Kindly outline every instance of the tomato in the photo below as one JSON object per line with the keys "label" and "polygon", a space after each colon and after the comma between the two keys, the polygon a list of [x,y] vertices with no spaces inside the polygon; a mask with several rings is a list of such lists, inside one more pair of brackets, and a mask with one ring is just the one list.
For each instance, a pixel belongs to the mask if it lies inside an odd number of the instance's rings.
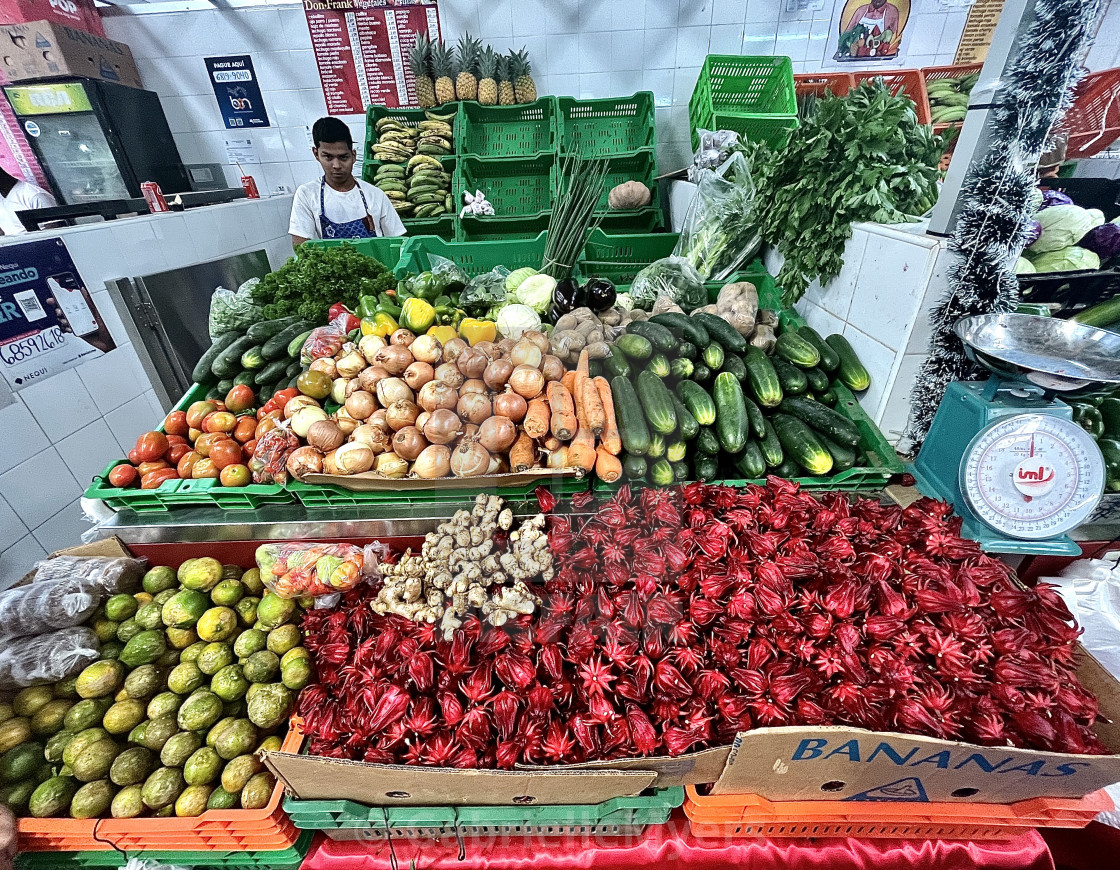
{"label": "tomato", "polygon": [[186,413],[186,420],[190,428],[195,429],[200,429],[202,420],[209,414],[218,410],[216,402],[211,401],[198,401],[193,403],[188,409]]}
{"label": "tomato", "polygon": [[188,440],[192,443],[196,441],[198,437],[199,437],[203,434],[201,429],[195,428],[190,428],[188,435]]}
{"label": "tomato", "polygon": [[143,460],[140,456],[138,451],[135,447],[127,453],[127,457],[130,462],[134,465],[139,465]]}
{"label": "tomato", "polygon": [[181,443],[174,443],[169,449],[167,456],[168,461],[173,465],[176,465],[182,457],[193,451],[189,444]]}
{"label": "tomato", "polygon": [[248,458],[250,458],[254,455],[257,444],[257,439],[254,439],[247,442],[242,446],[243,451]]}
{"label": "tomato", "polygon": [[109,483],[113,486],[118,487],[127,487],[136,483],[140,476],[137,470],[133,465],[126,463],[122,463],[111,470],[108,476]]}
{"label": "tomato", "polygon": [[274,395],[270,401],[275,403],[275,407],[282,409],[285,404],[292,398],[299,395],[299,390],[293,387],[279,391]]}
{"label": "tomato", "polygon": [[255,396],[250,386],[239,384],[233,387],[226,396],[225,401],[226,408],[230,411],[236,413],[243,411],[253,406],[255,402]]}
{"label": "tomato", "polygon": [[253,439],[258,424],[255,418],[251,417],[242,417],[238,421],[232,433],[235,440],[241,444]]}
{"label": "tomato", "polygon": [[211,479],[218,478],[219,474],[219,470],[209,458],[202,458],[194,466],[192,470],[192,479]]}
{"label": "tomato", "polygon": [[215,466],[219,469],[242,462],[242,451],[240,445],[231,439],[227,439],[212,444],[209,457]]}
{"label": "tomato", "polygon": [[189,443],[186,437],[178,435],[168,435],[167,438],[169,445],[182,444],[187,444]]}
{"label": "tomato", "polygon": [[141,463],[138,467],[138,471],[141,477],[146,476],[149,472],[172,467],[170,463],[164,459],[157,460]]}
{"label": "tomato", "polygon": [[169,445],[167,438],[163,433],[152,431],[143,434],[138,438],[134,449],[141,462],[153,461],[159,459],[167,452]]}
{"label": "tomato", "polygon": [[177,471],[181,478],[186,479],[191,479],[194,465],[203,458],[200,454],[194,451],[190,451],[181,458],[177,464]]}
{"label": "tomato", "polygon": [[258,422],[254,431],[254,438],[259,439],[265,434],[278,426],[279,424],[276,417],[268,416]]}
{"label": "tomato", "polygon": [[217,432],[227,433],[232,432],[236,425],[238,419],[231,412],[225,411],[217,411],[209,415],[203,420],[202,425],[203,431],[212,433]]}
{"label": "tomato", "polygon": [[229,434],[220,433],[210,433],[200,436],[194,445],[195,451],[204,457],[208,457],[214,444],[223,440],[229,440]]}
{"label": "tomato", "polygon": [[178,474],[176,470],[171,468],[164,468],[155,470],[141,478],[141,488],[147,490],[156,489],[163,483],[169,480],[178,480]]}
{"label": "tomato", "polygon": [[222,469],[220,476],[221,483],[227,487],[239,487],[248,485],[251,481],[251,473],[247,466],[243,464],[233,464]]}
{"label": "tomato", "polygon": [[184,411],[176,410],[169,413],[165,419],[163,428],[165,433],[170,436],[171,435],[186,436],[189,430],[186,413]]}

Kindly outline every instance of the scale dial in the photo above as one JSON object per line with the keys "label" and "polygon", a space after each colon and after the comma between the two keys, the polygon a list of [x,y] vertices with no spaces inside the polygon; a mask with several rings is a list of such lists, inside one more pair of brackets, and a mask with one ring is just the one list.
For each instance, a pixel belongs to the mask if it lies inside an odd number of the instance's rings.
{"label": "scale dial", "polygon": [[1095,508],[1104,490],[1105,470],[1101,452],[1088,433],[1075,423],[1052,415],[1027,413],[1004,417],[988,425],[975,436],[966,450],[960,466],[960,489],[973,513],[985,524],[1009,537],[1025,540],[1044,540],[1067,532],[1084,522]]}

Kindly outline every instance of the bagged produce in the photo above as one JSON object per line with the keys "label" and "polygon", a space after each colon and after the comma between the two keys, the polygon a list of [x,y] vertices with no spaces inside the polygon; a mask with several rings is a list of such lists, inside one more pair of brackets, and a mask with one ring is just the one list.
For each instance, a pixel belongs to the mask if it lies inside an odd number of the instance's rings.
{"label": "bagged produce", "polygon": [[83,579],[92,582],[104,597],[125,592],[133,592],[139,589],[142,576],[146,566],[146,560],[129,557],[75,556],[56,556],[36,564],[34,583],[41,583],[73,578]]}
{"label": "bagged produce", "polygon": [[250,463],[254,483],[277,483],[283,485],[288,480],[287,462],[289,455],[300,446],[300,440],[292,430],[282,427],[277,427],[264,434],[259,440]]}
{"label": "bagged produce", "polygon": [[36,582],[0,593],[0,640],[44,633],[81,624],[96,610],[101,600],[101,592],[94,581],[80,576],[70,576],[57,580],[40,583]]}
{"label": "bagged produce", "polygon": [[688,313],[708,302],[702,276],[687,259],[679,256],[672,256],[655,261],[638,272],[630,288],[630,295],[636,307],[651,311],[658,299],[665,298]]}
{"label": "bagged produce", "polygon": [[755,215],[756,190],[746,157],[741,153],[735,153],[717,169],[703,171],[699,179],[697,191],[689,207],[673,256],[686,258],[701,276],[702,281],[724,280],[743,265],[758,249],[761,243]]}
{"label": "bagged produce", "polygon": [[97,636],[92,629],[81,627],[71,627],[35,637],[21,639],[18,644],[7,644],[0,651],[0,689],[12,689],[59,681],[74,675],[98,659],[100,652]]}
{"label": "bagged produce", "polygon": [[348,336],[347,326],[352,315],[347,312],[338,315],[326,326],[314,328],[305,341],[301,351],[301,362],[305,367],[317,359],[335,356],[341,349]]}
{"label": "bagged produce", "polygon": [[[260,546],[255,553],[262,583],[278,596],[289,599],[307,596],[322,596],[350,590],[361,582],[366,568],[366,550],[349,544],[301,543],[273,543]],[[376,564],[371,550],[369,565]]]}
{"label": "bagged produce", "polygon": [[212,339],[224,333],[233,331],[242,332],[254,323],[265,319],[263,307],[253,301],[253,291],[260,279],[251,278],[240,286],[236,292],[221,287],[217,288],[211,298],[208,325],[209,334]]}

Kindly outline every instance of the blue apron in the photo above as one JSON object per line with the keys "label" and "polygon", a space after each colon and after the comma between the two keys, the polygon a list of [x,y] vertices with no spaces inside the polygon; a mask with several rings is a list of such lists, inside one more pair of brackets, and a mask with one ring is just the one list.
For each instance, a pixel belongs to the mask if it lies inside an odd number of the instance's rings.
{"label": "blue apron", "polygon": [[363,218],[341,223],[330,221],[325,214],[324,196],[325,188],[325,178],[320,181],[320,212],[319,216],[322,238],[327,239],[354,239],[371,238],[377,236],[372,217],[368,211],[368,205],[361,187],[357,185],[366,214]]}

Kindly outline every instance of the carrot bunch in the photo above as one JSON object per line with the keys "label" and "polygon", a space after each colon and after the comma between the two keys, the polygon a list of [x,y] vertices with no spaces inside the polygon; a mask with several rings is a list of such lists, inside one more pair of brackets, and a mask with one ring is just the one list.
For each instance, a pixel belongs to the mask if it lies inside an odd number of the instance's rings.
{"label": "carrot bunch", "polygon": [[[590,378],[587,349],[580,354],[576,369],[565,374],[561,381],[553,381],[548,384],[545,400],[537,399],[531,403],[525,422],[525,431],[530,434],[547,429],[540,437],[550,436],[558,442],[571,441],[566,447],[561,446],[564,466],[580,468],[587,472],[594,471],[604,482],[613,482],[621,477],[622,467],[618,455],[623,448],[617,427],[610,385],[604,377]],[[529,419],[536,414],[532,430]]]}

